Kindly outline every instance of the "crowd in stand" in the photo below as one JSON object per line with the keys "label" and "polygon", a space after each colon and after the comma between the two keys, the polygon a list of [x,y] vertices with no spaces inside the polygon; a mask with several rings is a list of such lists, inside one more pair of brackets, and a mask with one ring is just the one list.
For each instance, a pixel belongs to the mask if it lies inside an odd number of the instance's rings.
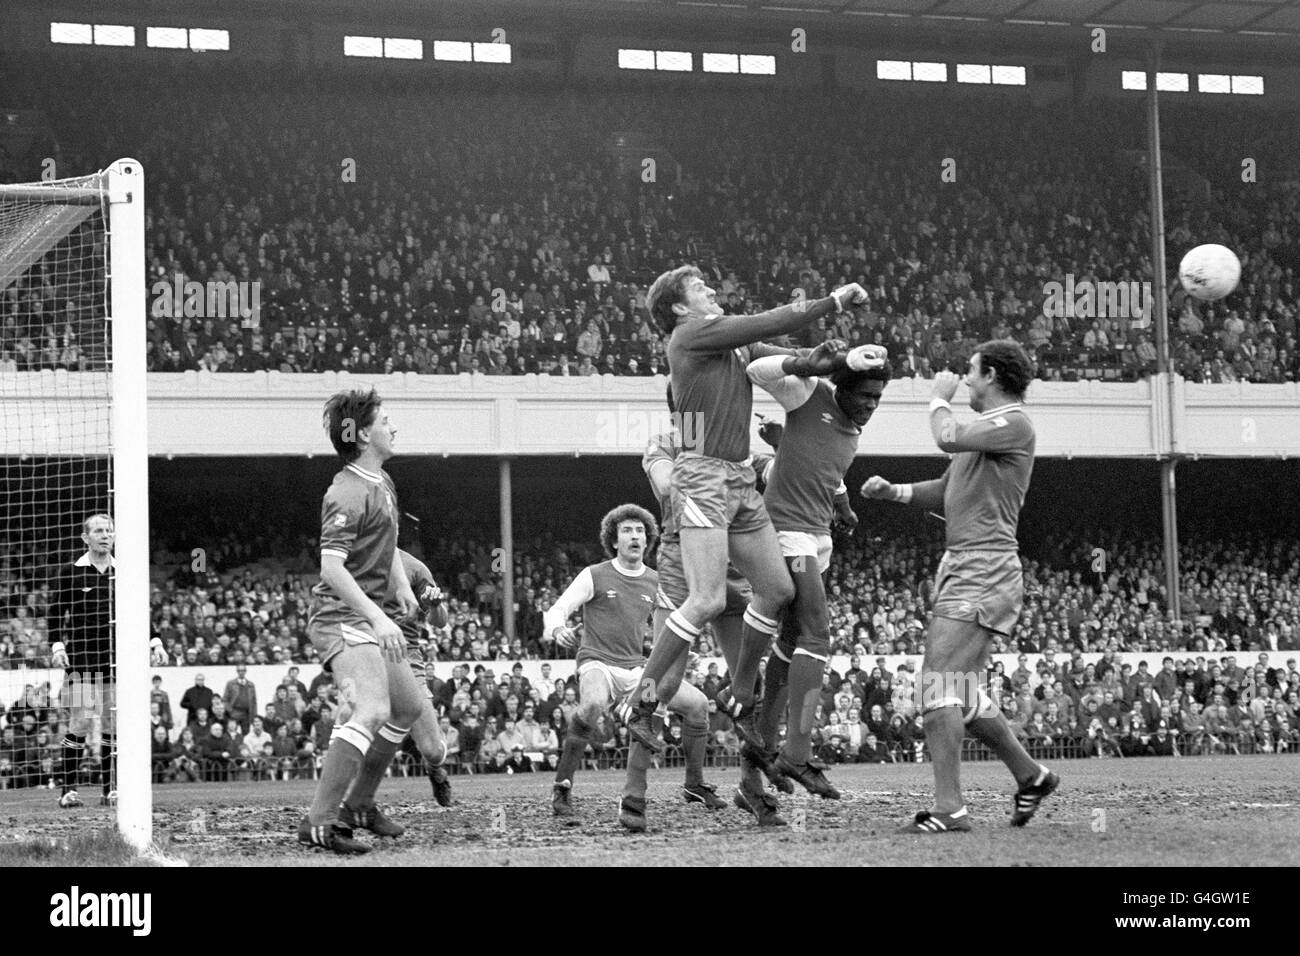
{"label": "crowd in stand", "polygon": [[[1015,634],[996,643],[996,652],[1057,650],[1182,651],[1214,654],[1300,649],[1300,542],[1252,536],[1185,541],[1180,550],[1182,620],[1173,621],[1168,613],[1159,542],[1124,539],[1113,530],[1048,540],[1025,553],[1026,600]],[[238,543],[233,535],[210,550],[208,570],[194,571],[189,554],[156,550],[152,610],[154,632],[171,665],[302,663],[317,659],[305,631],[314,576],[308,539],[264,530],[262,536]],[[480,662],[569,657],[542,637],[541,616],[581,567],[601,559],[593,544],[563,543],[544,535],[519,544],[515,566],[515,638],[507,639],[502,623],[503,590],[488,537],[441,538],[422,554],[449,599],[450,624],[444,631],[429,631],[424,644],[431,660]],[[860,536],[840,541],[827,578],[834,653],[919,654],[942,542],[918,533],[868,540]],[[0,636],[0,669],[45,666],[51,653],[45,611],[50,599],[48,583],[7,544],[0,547],[0,581],[9,595]],[[296,557],[276,562],[272,571],[264,561],[222,574],[215,570],[256,554],[249,542],[277,548],[291,542]],[[1090,570],[1098,547],[1111,557],[1104,574]],[[699,649],[704,656],[717,656],[712,637],[706,634]]]}
{"label": "crowd in stand", "polygon": [[[166,122],[155,122],[148,102],[124,111],[119,96],[93,116],[47,102],[67,162],[96,164],[126,141],[150,172],[147,260],[151,284],[148,361],[154,371],[318,371],[586,375],[650,375],[664,371],[664,346],[643,305],[647,283],[660,270],[687,261],[702,265],[726,312],[754,312],[855,279],[871,290],[871,303],[858,314],[807,331],[806,343],[833,336],[889,345],[898,375],[929,376],[941,368],[962,368],[974,344],[1009,335],[1029,346],[1043,379],[1136,378],[1156,367],[1148,315],[1078,319],[1044,315],[1045,284],[1066,279],[1136,281],[1149,279],[1145,178],[1121,150],[1141,143],[1142,110],[1115,103],[1009,110],[998,100],[952,103],[942,96],[906,94],[869,100],[831,95],[811,109],[807,93],[768,92],[761,99],[701,90],[684,111],[677,96],[637,91],[446,92],[432,99],[385,92],[385,110],[374,110],[375,93],[232,89],[209,75],[202,96],[167,101]],[[1240,291],[1214,306],[1197,304],[1175,289],[1169,300],[1176,365],[1191,380],[1279,382],[1300,378],[1296,275],[1300,265],[1295,129],[1262,113],[1208,113],[1218,137],[1203,137],[1207,116],[1171,110],[1165,116],[1166,158],[1208,179],[1206,191],[1168,189],[1166,219],[1170,260],[1199,242],[1222,242],[1240,253],[1244,269]],[[30,275],[3,293],[0,358],[6,368],[75,367],[85,359],[73,318],[83,304],[54,282]],[[201,282],[259,282],[262,303],[255,323],[175,313],[174,277]],[[637,129],[664,151],[661,178],[643,183],[639,165],[611,155],[610,131]],[[1229,142],[1245,138],[1274,175],[1243,185]],[[1083,150],[1064,145],[1094,138],[1096,128],[1108,129],[1107,145]],[[955,159],[956,181],[940,178],[942,158]],[[354,178],[340,170],[343,158],[355,161]]]}
{"label": "crowd in stand", "polygon": [[[1110,650],[1094,663],[1084,663],[1080,649],[1059,653],[1051,646],[1040,654],[1021,653],[1010,672],[999,661],[986,674],[990,694],[1032,754],[1043,759],[1234,754],[1284,754],[1300,752],[1300,675],[1295,657],[1274,668],[1263,653],[1253,665],[1249,655],[1165,657],[1159,670],[1119,662]],[[308,687],[291,666],[262,710],[242,667],[219,695],[199,675],[174,706],[157,676],[151,696],[151,750],[154,782],[313,778],[329,745],[338,698],[330,676],[322,671]],[[538,684],[531,684],[518,661],[498,676],[489,664],[434,665],[428,683],[453,768],[463,772],[518,773],[552,770],[577,704],[574,678],[550,680],[550,664],[543,664]],[[862,656],[854,653],[846,671],[826,673],[812,738],[816,753],[827,764],[917,762],[926,759],[914,664],[904,663],[892,674],[881,656],[869,670]],[[0,788],[48,785],[53,780],[66,713],[49,699],[49,684],[33,684],[8,708],[0,707]],[[720,766],[734,762],[739,743],[731,723],[714,701],[729,679],[714,664],[693,667],[687,677],[710,698],[708,762]],[[592,767],[625,767],[629,744],[626,726],[613,715],[603,719],[586,758]],[[674,716],[664,729],[668,765],[683,760],[681,725]],[[410,747],[396,764],[405,773],[420,764]]]}
{"label": "crowd in stand", "polygon": [[[990,687],[1018,732],[1043,756],[1131,756],[1155,753],[1285,753],[1296,749],[1298,675],[1292,658],[1284,671],[1251,663],[1261,651],[1300,651],[1300,543],[1259,537],[1200,539],[1182,545],[1183,621],[1174,623],[1165,612],[1159,547],[1147,541],[1122,543],[1116,531],[1045,540],[1025,558],[1027,598],[1017,631],[994,650],[1019,654],[1020,667],[1007,674],[999,663],[989,674]],[[175,707],[156,684],[152,713],[157,780],[313,775],[328,741],[337,699],[327,674],[304,686],[292,665],[316,659],[304,631],[310,583],[308,548],[271,575],[260,548],[283,548],[294,537],[271,528],[241,544],[233,540],[212,549],[215,560],[255,560],[230,574],[193,570],[185,555],[156,550],[153,626],[171,665],[237,665],[237,675],[220,694],[197,683]],[[543,680],[530,687],[517,661],[565,656],[540,638],[540,615],[579,568],[598,559],[592,546],[562,543],[543,536],[522,544],[516,563],[517,638],[507,641],[501,628],[501,586],[483,539],[458,536],[435,542],[424,555],[450,600],[451,622],[444,631],[429,630],[420,646],[437,675],[431,682],[446,733],[458,742],[458,765],[488,772],[519,772],[551,766],[576,700],[572,682]],[[920,534],[842,541],[828,577],[834,652],[853,655],[847,673],[828,675],[818,716],[817,752],[828,761],[914,760],[924,756],[911,667],[888,674],[883,655],[920,653],[939,542]],[[0,781],[7,785],[43,784],[53,769],[64,718],[47,684],[34,683],[0,715]],[[0,648],[0,666],[19,669],[48,663],[43,583],[23,578],[24,563],[7,550],[0,557],[11,599]],[[285,665],[289,672],[272,700],[260,704],[243,668],[249,663]],[[626,729],[611,719],[589,760],[614,767],[626,758]],[[735,754],[736,737],[726,718],[711,707],[711,760],[728,762]],[[1170,652],[1160,672],[1113,664],[1116,651]],[[690,677],[712,698],[727,679],[711,662]],[[680,728],[669,723],[669,762],[678,758]],[[1096,546],[1112,556],[1104,573],[1091,571]],[[717,654],[708,634],[697,650],[707,658]],[[1103,652],[1102,662],[1084,665],[1084,652]]]}

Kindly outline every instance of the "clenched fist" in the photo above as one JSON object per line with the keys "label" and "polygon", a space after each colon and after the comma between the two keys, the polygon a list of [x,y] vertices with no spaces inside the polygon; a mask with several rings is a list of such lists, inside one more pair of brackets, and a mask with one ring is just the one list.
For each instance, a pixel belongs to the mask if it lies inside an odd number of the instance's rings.
{"label": "clenched fist", "polygon": [[860,492],[863,497],[869,499],[893,499],[894,495],[891,483],[879,476],[871,476],[862,486]]}
{"label": "clenched fist", "polygon": [[845,308],[862,304],[868,301],[868,293],[862,286],[855,282],[840,287],[831,292],[831,297],[835,299],[837,307],[837,311],[842,312]]}

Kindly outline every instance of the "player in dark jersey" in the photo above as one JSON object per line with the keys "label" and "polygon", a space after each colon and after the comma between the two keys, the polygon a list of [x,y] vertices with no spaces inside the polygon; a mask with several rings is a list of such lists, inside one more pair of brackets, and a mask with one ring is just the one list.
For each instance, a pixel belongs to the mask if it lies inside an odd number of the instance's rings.
{"label": "player in dark jersey", "polygon": [[[794,331],[868,297],[856,283],[840,288],[824,300],[796,302],[755,316],[723,316],[699,269],[684,266],[658,276],[647,295],[647,309],[669,334],[668,357],[679,420],[688,424],[692,442],[678,457],[672,472],[673,507],[680,523],[682,559],[689,592],[686,602],[668,616],[666,634],[682,639],[657,641],[646,665],[641,696],[628,727],[631,735],[653,750],[663,749],[653,731],[653,713],[664,696],[657,686],[688,651],[704,625],[725,607],[728,556],[753,587],[753,598],[744,615],[741,646],[728,697],[719,701],[734,719],[738,735],[764,753],[755,725],[758,669],[776,630],[779,613],[795,594],[771,522],[756,489],[749,448],[753,390],[745,371],[749,361],[769,355],[797,354],[762,343],[763,339]],[[823,349],[800,359],[813,365],[829,357]]]}
{"label": "player in dark jersey", "polygon": [[842,364],[826,378],[803,376],[797,359],[772,357],[757,360],[748,366],[749,379],[775,397],[787,414],[774,461],[765,472],[764,498],[796,590],[765,672],[765,706],[758,726],[769,746],[774,745],[786,695],[792,703],[785,745],[768,759],[777,773],[787,776],[823,798],[838,799],[840,794],[824,776],[824,766],[811,755],[811,734],[822,687],[822,675],[831,650],[829,619],[823,576],[829,567],[832,549],[831,529],[843,478],[858,451],[861,432],[876,410],[891,373],[883,346],[863,346],[846,353]]}
{"label": "player in dark jersey", "polygon": [[69,711],[69,721],[61,746],[59,807],[82,807],[77,787],[82,761],[88,753],[101,786],[101,805],[116,803],[111,756],[115,732],[115,671],[113,667],[113,581],[115,528],[111,515],[101,513],[85,518],[81,537],[88,550],[73,563],[60,569],[52,584],[51,600],[47,613],[52,652],[52,665],[66,672],[59,693],[59,705]]}
{"label": "player in dark jersey", "polygon": [[[310,811],[298,827],[298,842],[347,854],[365,853],[370,847],[352,838],[352,830],[340,822],[341,802],[357,777],[360,790],[372,793],[419,713],[420,697],[410,702],[403,694],[390,703],[390,689],[411,681],[403,631],[382,607],[389,590],[402,617],[418,613],[418,603],[397,553],[398,513],[395,488],[381,466],[392,454],[397,432],[374,389],[339,392],[326,403],[324,424],[333,446],[345,464],[326,493],[322,504],[321,579],[314,589],[308,624],[309,635],[326,669],[330,670],[351,713],[349,720],[334,729]],[[372,806],[355,808],[355,823],[381,834],[402,831]]]}
{"label": "player in dark jersey", "polygon": [[[644,650],[658,586],[658,574],[642,562],[658,531],[653,517],[645,509],[627,503],[608,512],[601,521],[601,543],[610,560],[584,568],[543,616],[543,633],[564,648],[576,646],[580,704],[567,729],[553,788],[553,809],[557,817],[572,817],[571,795],[573,779],[600,717],[638,690],[645,659]],[[687,755],[685,799],[715,808],[723,805],[702,777],[708,726],[707,699],[699,689],[684,682],[669,704],[669,710],[682,715],[684,744]],[[639,808],[640,825],[629,817],[626,796],[619,819],[631,829],[644,830],[644,781]],[[581,639],[566,621],[581,608],[583,620]]]}
{"label": "player in dark jersey", "polygon": [[953,457],[941,478],[910,485],[894,485],[874,475],[862,487],[864,497],[897,501],[930,510],[942,507],[946,520],[946,551],[936,574],[934,609],[926,638],[922,677],[917,686],[927,745],[932,755],[936,787],[934,807],[919,813],[907,828],[910,832],[939,833],[972,829],[960,788],[960,750],[965,730],[994,750],[1009,768],[1019,787],[1013,801],[1012,826],[1023,826],[1060,783],[1056,775],[1027,755],[1003,715],[981,686],[992,632],[1009,636],[1019,616],[1023,597],[1023,574],[1017,552],[1017,519],[1031,480],[1036,433],[1021,404],[1034,369],[1022,346],[1008,339],[982,343],[971,357],[966,379],[970,407],[980,415],[973,423],[959,424],[949,404],[961,379],[954,372],[940,372],[934,380],[930,425],[938,448]]}
{"label": "player in dark jersey", "polygon": [[[675,430],[652,437],[641,464],[661,509],[661,530],[657,558],[659,585],[656,597],[653,631],[656,642],[663,638],[668,616],[684,602],[688,595],[681,559],[678,523],[672,508],[671,479],[673,465],[682,448],[681,435]],[[729,564],[726,582],[726,600],[722,614],[711,622],[729,671],[734,669],[739,650],[743,617],[751,596],[750,584]],[[650,749],[635,739],[631,744],[620,819],[624,826],[634,830],[644,829],[646,773],[650,763]],[[687,668],[689,658],[681,657],[660,683],[660,695],[675,699]],[[761,826],[785,825],[777,814],[775,800],[760,801],[755,814]],[[756,768],[744,763],[740,771],[748,783],[741,789],[761,794],[763,787]],[[669,708],[661,703],[656,712],[657,721],[665,721]],[[670,411],[676,413],[670,385],[667,400]],[[701,801],[712,809],[717,808],[716,798]],[[742,808],[750,810],[749,802],[743,801]]]}

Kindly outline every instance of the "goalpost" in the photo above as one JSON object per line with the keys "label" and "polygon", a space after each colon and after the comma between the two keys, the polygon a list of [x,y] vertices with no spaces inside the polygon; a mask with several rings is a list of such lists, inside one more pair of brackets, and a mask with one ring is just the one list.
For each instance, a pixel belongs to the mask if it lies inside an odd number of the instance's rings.
{"label": "goalpost", "polygon": [[123,158],[96,175],[0,187],[0,461],[3,465],[3,535],[0,540],[1,573],[30,606],[20,609],[16,653],[27,657],[17,673],[28,683],[51,682],[51,707],[58,707],[64,670],[31,671],[48,661],[48,638],[38,623],[46,608],[39,590],[86,550],[81,538],[84,519],[100,511],[112,515],[116,531],[112,646],[108,674],[98,678],[115,686],[115,749],[118,828],[128,843],[142,851],[152,840],[151,758],[149,744],[149,580],[144,176],[140,162]]}

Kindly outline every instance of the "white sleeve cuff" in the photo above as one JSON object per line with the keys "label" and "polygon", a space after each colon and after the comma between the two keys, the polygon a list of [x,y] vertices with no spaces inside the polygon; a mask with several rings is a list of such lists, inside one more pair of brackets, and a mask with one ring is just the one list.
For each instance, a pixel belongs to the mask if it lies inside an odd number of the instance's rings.
{"label": "white sleeve cuff", "polygon": [[909,483],[894,486],[897,496],[896,500],[902,503],[907,504],[911,502],[913,497],[913,485]]}
{"label": "white sleeve cuff", "polygon": [[929,406],[929,410],[931,413],[940,408],[946,409],[951,412],[951,406],[949,402],[943,399],[935,397],[931,399]]}

